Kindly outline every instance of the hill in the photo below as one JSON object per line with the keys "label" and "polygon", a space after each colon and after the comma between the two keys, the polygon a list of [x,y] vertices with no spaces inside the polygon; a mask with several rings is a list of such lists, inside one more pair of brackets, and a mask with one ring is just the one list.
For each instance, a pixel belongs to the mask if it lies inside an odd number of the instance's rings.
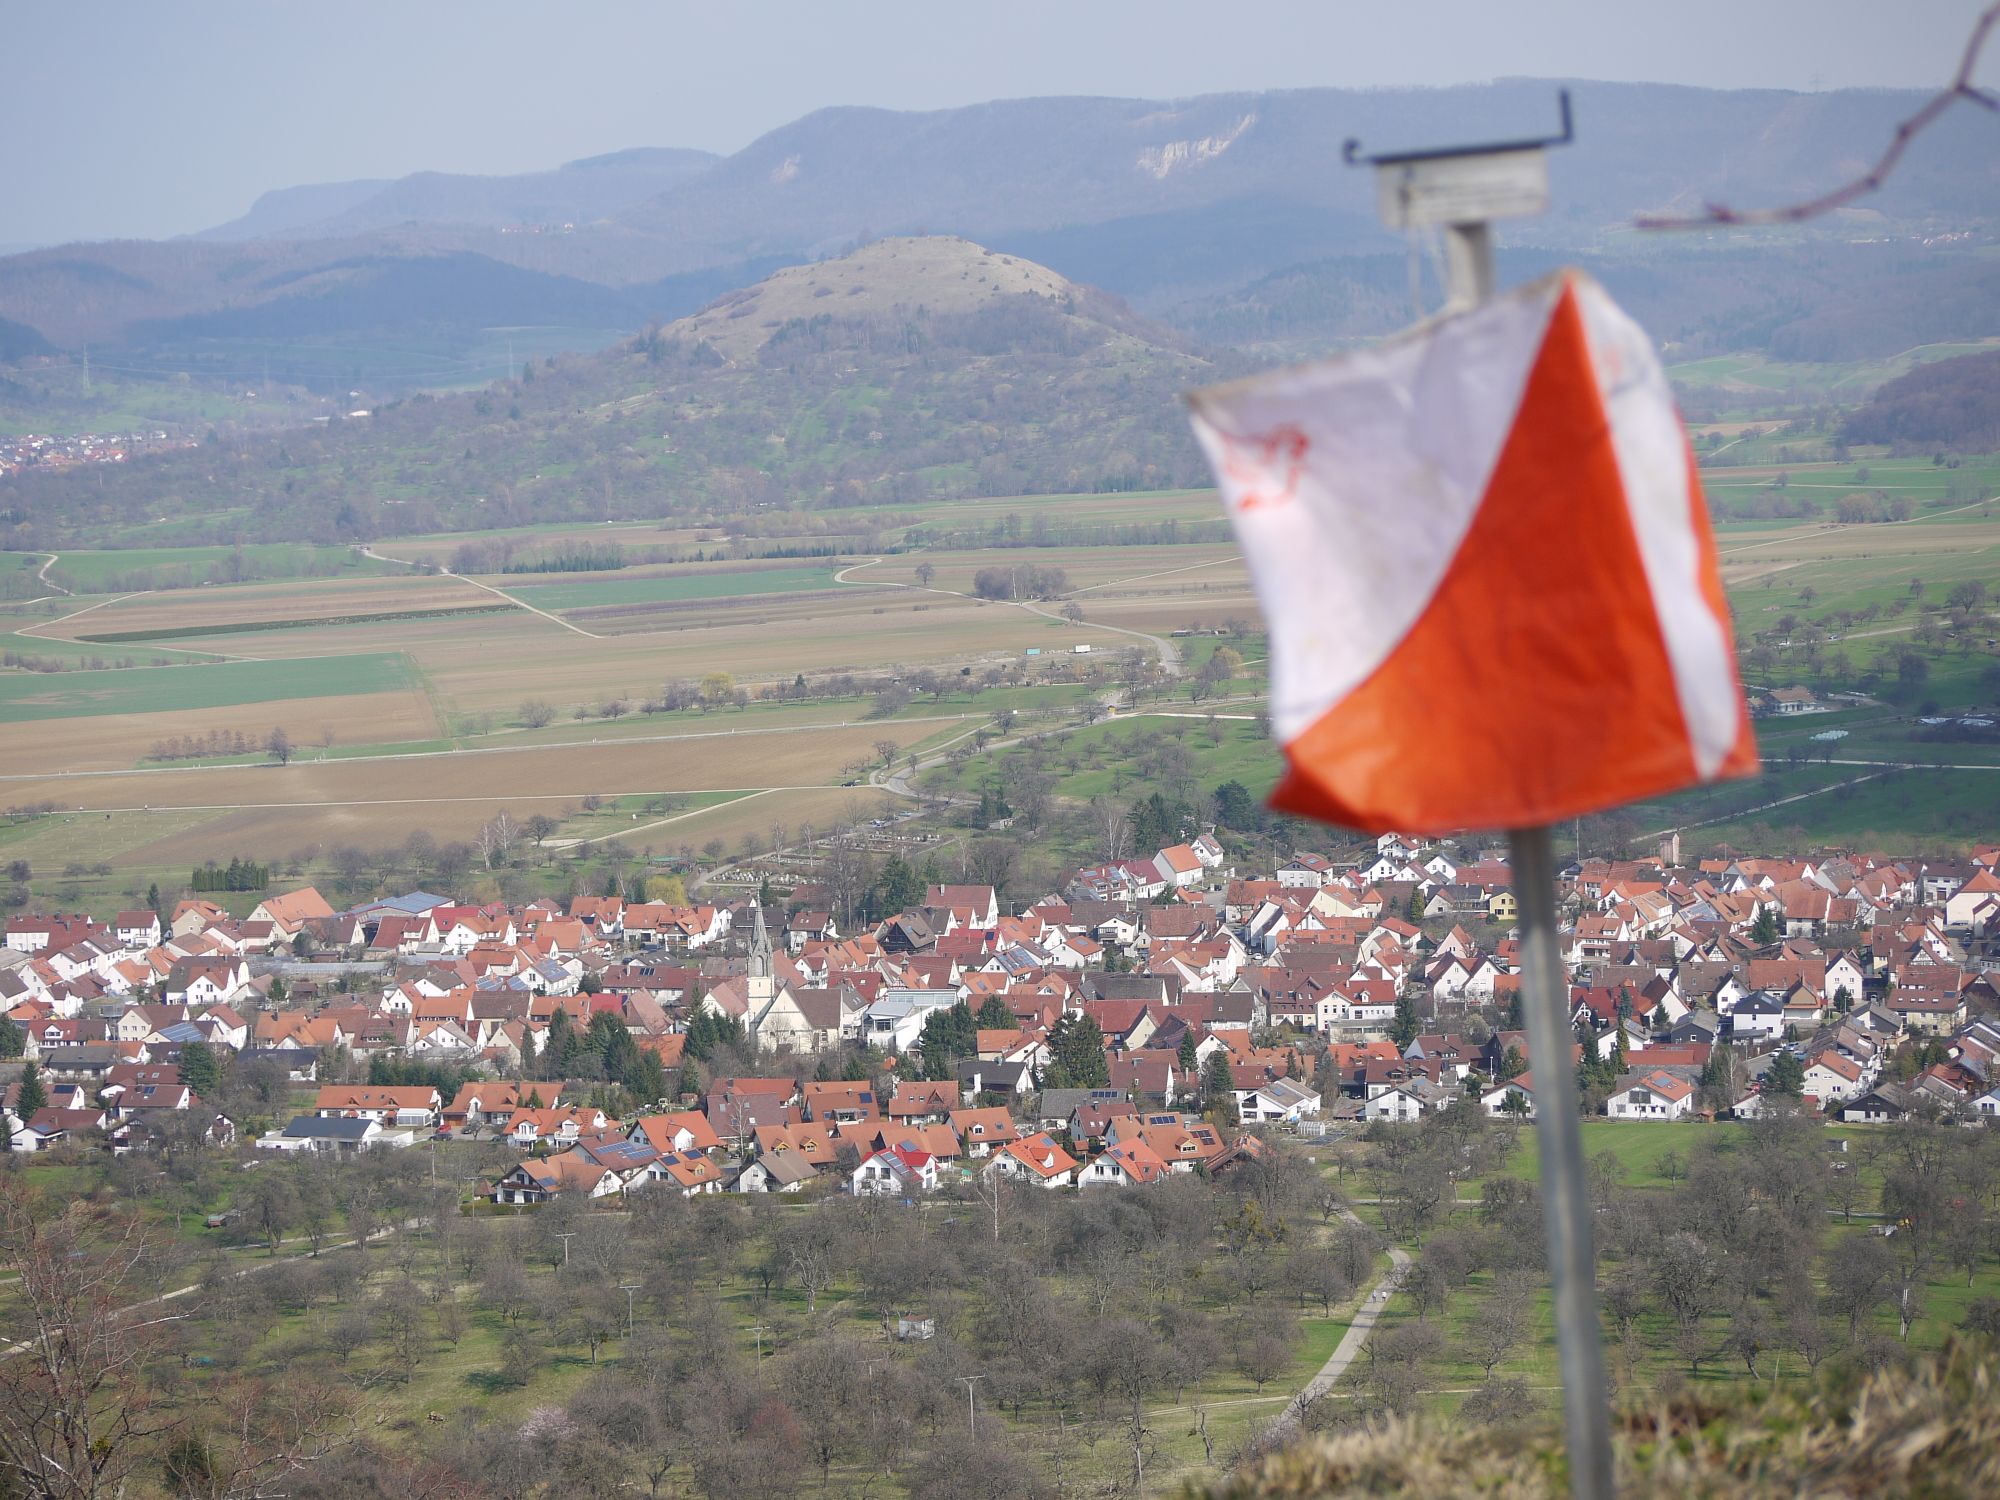
{"label": "hill", "polygon": [[423,172],[392,180],[371,180],[283,189],[261,195],[246,215],[193,236],[207,241],[240,242],[268,238],[337,238],[407,223],[464,224],[491,227],[588,223],[636,205],[701,172],[718,160],[711,152],[673,148],[636,148],[571,162],[550,171],[491,176]]}
{"label": "hill", "polygon": [[1849,442],[1889,444],[1896,447],[1940,448],[1982,452],[2000,448],[2000,351],[1965,355],[1922,365],[1882,385],[1861,408],[1847,415],[1843,429]]}
{"label": "hill", "polygon": [[[483,271],[495,295],[479,312],[499,326],[539,323],[583,281],[618,295],[626,330],[689,308],[657,290],[698,275],[705,296],[746,285],[776,265],[810,262],[884,235],[961,234],[1204,329],[1265,317],[1253,282],[1333,261],[1333,280],[1378,278],[1352,261],[1407,253],[1375,220],[1370,174],[1337,165],[1337,144],[1349,135],[1383,147],[1482,139],[1544,130],[1553,112],[1554,81],[1513,80],[1458,88],[1239,93],[1175,101],[1080,98],[1005,101],[921,114],[850,108],[815,111],[719,161],[698,152],[647,149],[569,163],[550,172],[486,178],[426,172],[392,182],[335,183],[268,194],[243,218],[190,240],[57,247],[0,259],[0,315],[69,350],[86,341],[107,357],[138,341],[161,368],[186,368],[218,330],[203,319],[285,301],[317,299],[359,265],[390,286],[389,262],[473,256],[526,274],[509,282]],[[1874,154],[1917,97],[1893,90],[1803,94],[1574,82],[1579,140],[1552,157],[1556,211],[1507,227],[1512,247],[1641,266],[1673,324],[1697,324],[1718,279],[1700,252],[1735,253],[1729,237],[1680,242],[1625,232],[1635,211],[1689,207],[1714,196],[1749,205],[1782,201],[1831,185]],[[1801,256],[1875,246],[1880,270],[1855,263],[1772,277],[1746,294],[1753,316],[1722,320],[1729,348],[1811,359],[1870,343],[1882,322],[1941,313],[2000,218],[2000,170],[1986,120],[1950,114],[1910,154],[1883,193],[1803,234],[1754,242],[1790,245]],[[341,378],[376,379],[385,298],[342,292],[302,316],[341,346]],[[1926,247],[1950,268],[1911,276],[1886,263]],[[548,324],[550,348],[592,347],[599,330]],[[1297,350],[1341,331],[1317,328],[1277,339]],[[295,328],[293,314],[269,312],[249,322]],[[410,384],[410,372],[388,368],[382,384]]]}
{"label": "hill", "polygon": [[9,484],[9,548],[117,537],[138,524],[228,514],[231,536],[328,541],[566,520],[656,517],[718,523],[775,506],[858,506],[931,497],[1148,488],[1198,483],[1203,472],[1175,400],[1186,386],[1237,372],[1100,293],[961,239],[886,240],[822,265],[778,273],[744,294],[596,354],[529,364],[517,380],[471,394],[414,397],[304,431],[217,443],[121,465],[21,476]]}

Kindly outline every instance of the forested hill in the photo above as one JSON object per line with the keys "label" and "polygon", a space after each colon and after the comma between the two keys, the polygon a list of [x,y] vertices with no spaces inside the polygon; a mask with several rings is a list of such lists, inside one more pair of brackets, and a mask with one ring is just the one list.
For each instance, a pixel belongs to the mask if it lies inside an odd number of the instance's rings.
{"label": "forested hill", "polygon": [[1847,416],[1845,430],[1849,442],[1888,443],[1898,449],[1947,449],[1982,452],[2000,448],[2000,348],[1919,366],[1881,386],[1863,407]]}
{"label": "forested hill", "polygon": [[1238,372],[1099,294],[1044,269],[955,238],[881,240],[848,256],[783,273],[681,322],[651,329],[610,351],[531,365],[515,381],[464,395],[414,397],[304,431],[219,443],[133,462],[19,476],[0,490],[6,548],[106,541],[163,518],[215,517],[215,529],[250,540],[297,538],[331,541],[568,519],[652,517],[722,520],[773,505],[855,506],[914,498],[1157,487],[1199,482],[1202,472],[1176,398],[1187,386]]}

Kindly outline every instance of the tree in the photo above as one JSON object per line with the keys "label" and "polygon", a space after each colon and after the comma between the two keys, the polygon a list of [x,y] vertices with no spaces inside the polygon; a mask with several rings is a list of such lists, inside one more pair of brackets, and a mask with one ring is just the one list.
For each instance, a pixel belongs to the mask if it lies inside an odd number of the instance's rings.
{"label": "tree", "polygon": [[976,1016],[977,1027],[981,1030],[1012,1030],[1018,1025],[1013,1012],[1004,998],[997,993],[988,996],[981,1006]]}
{"label": "tree", "polygon": [[556,718],[556,711],[553,705],[544,700],[532,698],[523,701],[519,707],[518,714],[522,722],[526,727],[538,729],[549,725]]}
{"label": "tree", "polygon": [[700,696],[704,707],[718,706],[732,700],[735,688],[735,680],[731,674],[720,670],[703,676],[700,685]]}
{"label": "tree", "polygon": [[1804,1066],[1800,1059],[1789,1050],[1780,1050],[1774,1057],[1764,1077],[1764,1092],[1775,1096],[1796,1099],[1802,1097],[1804,1081]]}
{"label": "tree", "polygon": [[0,1059],[10,1060],[21,1056],[25,1049],[26,1035],[22,1027],[10,1019],[0,1018]]}
{"label": "tree", "polygon": [[153,1247],[137,1215],[94,1221],[86,1204],[74,1201],[48,1214],[18,1173],[0,1181],[0,1261],[15,1273],[13,1346],[0,1362],[0,1491],[45,1500],[92,1500],[119,1494],[145,1450],[174,1426],[149,1377],[180,1317],[169,1313],[126,1314],[139,1295],[131,1280]]}
{"label": "tree", "polygon": [[1101,1087],[1109,1084],[1109,1071],[1101,1028],[1093,1016],[1066,1014],[1056,1022],[1049,1034],[1048,1043],[1051,1056],[1050,1072],[1058,1077],[1059,1083],[1048,1086]]}
{"label": "tree", "polygon": [[1216,1048],[1202,1065],[1201,1082],[1204,1107],[1215,1108],[1227,1104],[1233,1111],[1235,1087],[1228,1051],[1224,1048]]}
{"label": "tree", "polygon": [[1779,936],[1778,926],[1774,906],[1767,904],[1760,904],[1757,916],[1752,924],[1751,935],[1752,941],[1759,946],[1767,946],[1775,943]]}
{"label": "tree", "polygon": [[1419,1032],[1420,1024],[1417,1017],[1414,997],[1404,993],[1397,998],[1391,1036],[1399,1050],[1406,1048],[1414,1041]]}
{"label": "tree", "polygon": [[36,1112],[47,1106],[47,1093],[37,1065],[31,1061],[25,1064],[20,1080],[15,1112],[24,1123],[31,1119]]}
{"label": "tree", "polygon": [[181,1082],[199,1098],[205,1101],[214,1099],[219,1089],[221,1080],[220,1066],[212,1048],[205,1041],[195,1040],[184,1044],[180,1052],[179,1063]]}
{"label": "tree", "polygon": [[288,734],[281,725],[272,729],[266,739],[265,746],[267,753],[282,766],[288,764],[294,753],[294,746]]}
{"label": "tree", "polygon": [[920,586],[928,590],[935,575],[935,566],[927,561],[919,563],[915,569],[915,576]]}

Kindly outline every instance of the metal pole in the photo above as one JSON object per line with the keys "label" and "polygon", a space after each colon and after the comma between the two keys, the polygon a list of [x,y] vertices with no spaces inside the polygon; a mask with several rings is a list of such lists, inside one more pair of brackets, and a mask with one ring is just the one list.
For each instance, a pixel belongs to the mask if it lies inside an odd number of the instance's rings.
{"label": "metal pole", "polygon": [[[1522,935],[1522,996],[1528,1035],[1548,1259],[1551,1269],[1572,1496],[1577,1500],[1612,1500],[1614,1482],[1604,1355],[1597,1308],[1592,1220],[1585,1177],[1565,970],[1559,953],[1553,844],[1548,826],[1510,830],[1510,853]],[[1446,226],[1447,307],[1467,310],[1492,298],[1495,279],[1490,227],[1482,221]]]}
{"label": "metal pole", "polygon": [[1527,1025],[1548,1256],[1552,1279],[1572,1495],[1578,1500],[1610,1500],[1614,1484],[1604,1360],[1596,1300],[1591,1210],[1587,1194],[1564,972],[1558,948],[1552,839],[1545,825],[1510,832],[1514,884],[1521,918],[1523,1011]]}
{"label": "metal pole", "polygon": [[984,1378],[984,1374],[968,1377],[958,1377],[959,1381],[967,1386],[968,1398],[968,1427],[969,1437],[976,1439],[976,1410],[974,1399],[976,1383]]}
{"label": "metal pole", "polygon": [[627,1336],[629,1341],[633,1336],[634,1330],[633,1296],[636,1290],[640,1288],[640,1284],[621,1284],[620,1289],[625,1291],[628,1299],[628,1317]]}

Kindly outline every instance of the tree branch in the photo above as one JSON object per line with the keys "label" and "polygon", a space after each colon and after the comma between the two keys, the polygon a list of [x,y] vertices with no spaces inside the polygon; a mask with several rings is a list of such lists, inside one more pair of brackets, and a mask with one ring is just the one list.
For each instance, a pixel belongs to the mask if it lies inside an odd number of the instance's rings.
{"label": "tree branch", "polygon": [[2000,0],[1996,0],[1977,17],[1952,82],[1933,96],[1916,112],[1898,125],[1881,156],[1866,173],[1829,192],[1804,201],[1768,209],[1740,211],[1723,204],[1709,203],[1701,214],[1689,216],[1641,215],[1634,220],[1637,227],[1649,230],[1674,230],[1726,226],[1745,226],[1796,223],[1826,214],[1881,188],[1913,140],[1961,98],[2000,113],[2000,96],[1972,82],[1984,47],[2000,17]]}

